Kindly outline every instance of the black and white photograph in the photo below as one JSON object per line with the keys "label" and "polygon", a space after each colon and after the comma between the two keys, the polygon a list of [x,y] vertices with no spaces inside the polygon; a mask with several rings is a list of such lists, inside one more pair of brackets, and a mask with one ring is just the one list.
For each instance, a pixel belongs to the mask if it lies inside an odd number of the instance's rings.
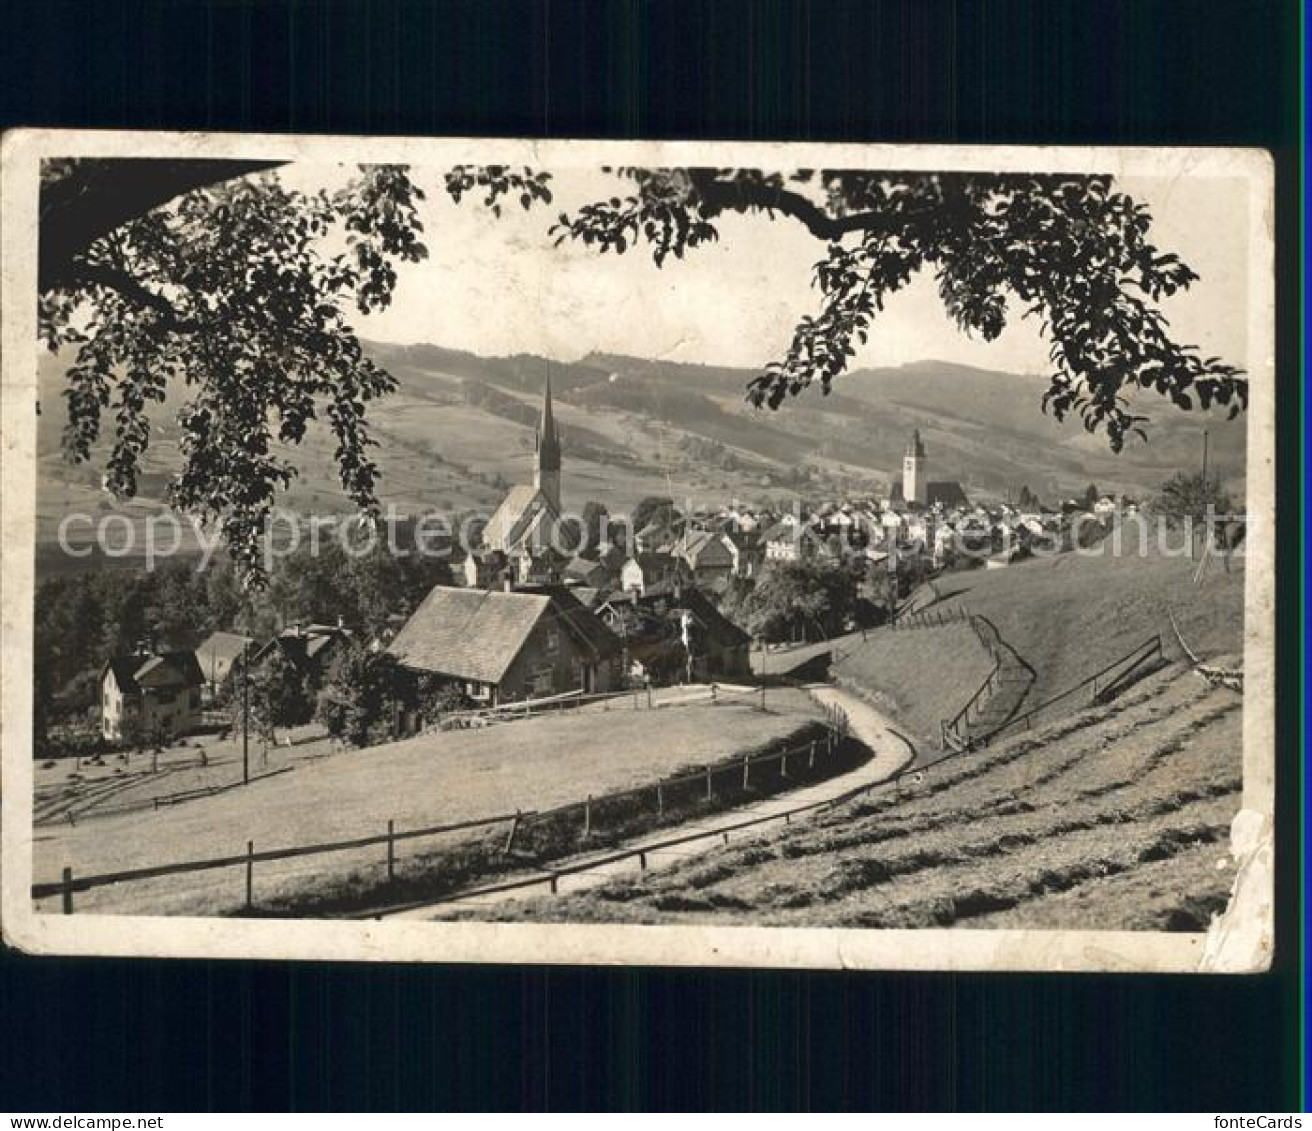
{"label": "black and white photograph", "polygon": [[45,953],[939,969],[1259,971],[1271,963],[1274,601],[1272,174],[1260,151],[310,138],[19,131],[4,147],[3,781],[4,933],[15,947]]}

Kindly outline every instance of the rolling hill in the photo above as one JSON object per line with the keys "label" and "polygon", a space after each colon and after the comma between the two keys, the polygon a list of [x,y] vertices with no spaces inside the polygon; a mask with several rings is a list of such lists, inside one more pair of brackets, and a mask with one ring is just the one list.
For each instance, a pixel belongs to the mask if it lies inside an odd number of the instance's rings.
{"label": "rolling hill", "polygon": [[[829,397],[810,390],[775,412],[750,408],[742,396],[753,371],[596,353],[567,364],[532,355],[490,358],[433,345],[368,344],[369,353],[397,377],[398,390],[370,410],[382,473],[380,497],[400,510],[482,508],[496,505],[508,485],[531,476],[533,435],[543,381],[550,375],[565,444],[565,495],[568,506],[595,499],[624,510],[646,494],[665,494],[712,506],[728,499],[777,500],[844,491],[872,493],[884,490],[898,470],[908,433],[918,426],[928,446],[933,477],[960,480],[974,497],[1005,497],[1025,484],[1044,498],[1059,498],[1095,482],[1101,489],[1148,494],[1178,468],[1195,465],[1202,426],[1210,428],[1213,465],[1233,495],[1243,493],[1244,422],[1151,404],[1150,443],[1134,442],[1119,457],[1073,422],[1059,424],[1039,410],[1044,379],[929,361],[894,368],[857,370],[842,377]],[[91,465],[71,466],[60,453],[64,359],[47,355],[40,361],[39,537],[50,541],[61,516],[76,510],[144,515],[160,508],[177,458],[178,433],[173,418],[186,393],[175,388],[153,414],[152,445],[133,507],[117,507],[99,488],[109,442],[102,437]],[[332,459],[333,440],[327,427],[312,427],[300,449],[287,453],[300,471],[282,504],[300,511],[346,511]]]}

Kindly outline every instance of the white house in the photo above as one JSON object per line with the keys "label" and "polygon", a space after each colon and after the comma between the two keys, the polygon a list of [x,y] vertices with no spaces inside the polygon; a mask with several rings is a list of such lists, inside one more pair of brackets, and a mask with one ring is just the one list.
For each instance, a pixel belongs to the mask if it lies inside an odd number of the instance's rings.
{"label": "white house", "polygon": [[178,651],[155,654],[145,653],[110,658],[100,671],[102,736],[109,741],[120,741],[134,734],[143,738],[164,737],[171,738],[192,731],[200,722],[203,675],[193,651]]}

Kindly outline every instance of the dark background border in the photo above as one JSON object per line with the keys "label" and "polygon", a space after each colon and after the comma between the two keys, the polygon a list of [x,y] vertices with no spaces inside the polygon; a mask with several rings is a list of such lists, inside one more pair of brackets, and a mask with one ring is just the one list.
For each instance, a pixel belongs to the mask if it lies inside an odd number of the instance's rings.
{"label": "dark background border", "polygon": [[[61,1111],[325,1108],[848,1108],[1294,1110],[1298,1107],[1298,620],[1285,612],[1280,643],[1280,956],[1273,975],[1250,978],[823,974],[62,960],[0,954],[0,1109]],[[1298,205],[1299,7],[1293,2],[1195,0],[789,3],[600,2],[284,3],[272,1],[12,0],[0,26],[0,125],[430,134],[1045,143],[1253,145],[1273,149],[1278,164],[1281,525],[1289,545],[1299,516]],[[1298,575],[1291,559],[1278,578],[1282,612],[1298,608]]]}

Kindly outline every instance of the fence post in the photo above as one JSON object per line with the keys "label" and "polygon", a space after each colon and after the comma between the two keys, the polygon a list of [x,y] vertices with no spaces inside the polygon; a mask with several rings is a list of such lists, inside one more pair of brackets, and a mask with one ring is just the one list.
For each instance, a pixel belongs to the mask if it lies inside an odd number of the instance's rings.
{"label": "fence post", "polygon": [[517,810],[512,820],[510,828],[505,845],[503,849],[503,855],[507,855],[511,852],[514,840],[520,825],[521,819],[521,812]]}
{"label": "fence post", "polygon": [[664,811],[663,796],[663,789],[661,781],[658,779],[656,786],[656,795],[658,816],[663,816]]}
{"label": "fence post", "polygon": [[73,868],[65,866],[63,870],[62,877],[63,882],[62,897],[62,913],[68,915],[73,913]]}
{"label": "fence post", "polygon": [[394,823],[394,819],[389,819],[387,826],[387,878],[389,882],[393,881],[395,877]]}
{"label": "fence post", "polygon": [[245,905],[247,910],[253,909],[253,878],[254,852],[253,841],[247,841],[247,852],[245,886]]}
{"label": "fence post", "polygon": [[652,690],[649,682],[646,687],[647,703],[647,708],[651,709],[653,705],[652,698]]}
{"label": "fence post", "polygon": [[713,797],[712,771],[709,765],[705,769],[706,791],[706,800],[711,801]]}
{"label": "fence post", "polygon": [[750,788],[749,781],[750,755],[744,755],[743,762],[742,790],[746,791]]}
{"label": "fence post", "polygon": [[584,821],[583,836],[586,840],[591,834],[591,804],[592,798],[589,794],[584,803]]}
{"label": "fence post", "polygon": [[816,742],[813,738],[810,743],[810,749],[808,761],[808,769],[814,768],[816,747]]}
{"label": "fence post", "polygon": [[788,779],[787,766],[787,758],[788,752],[786,748],[781,755],[780,762],[780,773],[781,779]]}

